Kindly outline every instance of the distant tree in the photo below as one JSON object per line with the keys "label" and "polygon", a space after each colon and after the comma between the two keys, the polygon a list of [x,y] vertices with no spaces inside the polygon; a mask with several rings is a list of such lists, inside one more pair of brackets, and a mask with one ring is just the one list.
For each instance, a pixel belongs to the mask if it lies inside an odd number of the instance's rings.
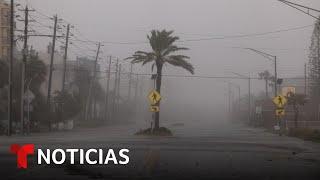
{"label": "distant tree", "polygon": [[43,60],[39,59],[38,55],[34,53],[30,53],[27,61],[26,72],[26,87],[28,82],[29,84],[30,82],[30,90],[35,94],[35,98],[32,103],[34,110],[32,114],[31,113],[31,118],[32,122],[36,122],[47,123],[49,118],[52,117],[50,116],[48,106],[47,108],[46,98],[41,92],[41,88],[42,84],[46,81],[47,72],[47,68]]}
{"label": "distant tree", "polygon": [[[157,74],[156,79],[156,89],[160,94],[161,90],[162,76],[163,65],[167,63],[174,66],[181,67],[186,70],[193,74],[194,74],[194,67],[186,60],[191,59],[187,56],[183,55],[177,55],[176,52],[183,50],[188,50],[187,48],[181,47],[176,46],[175,44],[180,38],[172,35],[174,31],[168,31],[164,30],[160,31],[156,30],[152,30],[150,35],[147,36],[150,45],[152,50],[151,52],[140,51],[136,51],[130,58],[126,58],[132,60],[131,63],[142,63],[143,66],[148,63],[152,63],[152,72],[155,66]],[[155,116],[155,129],[159,129],[159,123],[160,113],[158,112]],[[158,105],[160,106],[160,102]]]}
{"label": "distant tree", "polygon": [[[93,111],[92,113],[92,108],[91,104],[94,103],[100,103],[100,104],[104,103],[104,98],[105,93],[98,80],[93,81],[92,75],[90,67],[86,66],[80,66],[78,71],[75,72],[75,77],[73,83],[78,89],[78,94],[76,94],[78,101],[78,102],[81,106],[82,112],[84,112],[83,116],[86,117],[85,113],[87,113],[89,118],[90,116],[91,118]],[[90,87],[95,87],[95,93],[93,94],[93,98],[89,98],[89,91]]]}
{"label": "distant tree", "polygon": [[36,55],[30,55],[30,56],[27,62],[26,78],[27,82],[31,81],[30,87],[33,92],[39,94],[40,96],[40,88],[43,82],[45,82],[47,73],[47,68],[43,61],[39,59],[40,58]]}
{"label": "distant tree", "polygon": [[79,90],[79,94],[81,98],[81,103],[85,103],[86,101],[86,97],[88,96],[90,84],[91,79],[91,75],[90,71],[87,67],[83,66],[81,66],[78,71],[75,72],[75,76],[74,81],[73,83],[77,86]]}
{"label": "distant tree", "polygon": [[[79,104],[78,98],[77,98],[70,93],[66,91],[60,92],[62,91],[56,91],[55,90],[53,99],[57,106],[56,107],[58,111],[60,111],[63,116],[64,117],[60,117],[56,120],[66,120],[73,117],[78,114],[81,110],[81,104]],[[63,109],[63,113],[62,111]]]}
{"label": "distant tree", "polygon": [[270,82],[274,81],[274,76],[272,76],[270,72],[266,70],[267,71],[262,72],[258,74],[260,79],[265,81],[265,88],[266,98],[270,97],[269,96],[268,90],[268,86],[270,86],[270,84],[273,85],[272,83],[269,82],[272,81]]}
{"label": "distant tree", "polygon": [[[47,71],[46,65],[38,57],[36,53],[30,53],[27,60],[26,77],[25,76],[26,85],[31,82],[30,86],[30,90],[34,93],[36,97],[33,101],[34,110],[30,118],[35,121],[40,121],[46,118],[47,111],[44,111],[46,108],[45,98],[43,96],[40,91],[40,88],[45,79]],[[20,111],[21,91],[21,60],[15,58],[13,61],[13,87],[13,121],[16,121],[20,119]],[[8,64],[5,60],[0,60],[0,119],[5,119],[7,116],[7,99],[8,101],[7,94],[8,88],[6,88],[8,84]]]}
{"label": "distant tree", "polygon": [[298,127],[298,123],[299,111],[300,113],[299,108],[300,106],[304,106],[307,102],[307,99],[305,95],[303,94],[299,94],[289,93],[288,98],[287,96],[288,100],[288,105],[291,105],[293,109],[294,113],[294,117],[295,127],[296,128]]}

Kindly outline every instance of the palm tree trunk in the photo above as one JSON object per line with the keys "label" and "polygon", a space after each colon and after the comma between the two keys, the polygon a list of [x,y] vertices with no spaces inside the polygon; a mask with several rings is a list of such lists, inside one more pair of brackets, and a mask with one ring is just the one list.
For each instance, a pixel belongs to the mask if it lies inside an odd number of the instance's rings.
{"label": "palm tree trunk", "polygon": [[[157,65],[157,70],[156,85],[156,89],[161,95],[161,91],[162,77],[162,65]],[[155,115],[155,128],[156,130],[160,128],[160,122],[159,124],[160,118],[160,112],[156,112]],[[160,102],[156,105],[160,107]]]}

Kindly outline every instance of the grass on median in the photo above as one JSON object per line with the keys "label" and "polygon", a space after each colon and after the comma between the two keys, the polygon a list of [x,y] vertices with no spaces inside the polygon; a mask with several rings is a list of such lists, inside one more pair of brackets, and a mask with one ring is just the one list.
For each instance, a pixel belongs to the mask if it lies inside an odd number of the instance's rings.
{"label": "grass on median", "polygon": [[149,128],[144,130],[141,130],[134,135],[143,136],[172,136],[173,134],[170,129],[163,127],[158,128],[160,129],[153,129]]}
{"label": "grass on median", "polygon": [[304,140],[312,141],[317,142],[319,142],[320,144],[320,130],[316,130],[307,128],[293,128],[291,129],[287,132],[287,134],[288,136],[300,138]]}

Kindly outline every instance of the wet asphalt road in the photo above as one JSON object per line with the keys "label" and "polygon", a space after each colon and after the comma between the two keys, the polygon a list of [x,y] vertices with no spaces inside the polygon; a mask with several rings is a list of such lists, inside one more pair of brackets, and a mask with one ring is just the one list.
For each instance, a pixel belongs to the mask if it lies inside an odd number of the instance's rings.
{"label": "wet asphalt road", "polygon": [[[0,158],[1,176],[7,179],[292,179],[320,179],[320,144],[305,141],[273,134],[267,132],[262,129],[257,129],[238,124],[206,122],[199,123],[194,121],[181,124],[169,123],[165,125],[174,131],[174,137],[138,137],[132,135],[142,126],[136,124],[112,126],[95,129],[83,129],[70,132],[59,132],[51,134],[38,134],[27,137],[0,137]],[[29,158],[29,168],[25,170],[17,170],[15,162],[15,156],[10,154],[8,149],[12,143],[24,144],[33,143],[38,148],[63,148],[82,148],[86,149],[93,148],[112,148],[116,149],[123,148],[129,149],[130,163],[126,165],[80,165],[42,166],[36,165],[34,156]]]}

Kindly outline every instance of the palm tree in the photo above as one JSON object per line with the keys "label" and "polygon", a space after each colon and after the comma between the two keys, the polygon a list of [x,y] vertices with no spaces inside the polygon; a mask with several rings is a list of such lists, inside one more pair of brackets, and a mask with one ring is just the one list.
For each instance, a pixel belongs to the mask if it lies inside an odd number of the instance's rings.
{"label": "palm tree", "polygon": [[[177,54],[175,53],[181,50],[188,50],[188,48],[181,47],[175,46],[175,42],[179,40],[179,37],[172,35],[174,31],[168,31],[164,30],[160,31],[156,30],[152,30],[150,35],[147,36],[150,45],[152,50],[151,52],[140,51],[136,51],[132,56],[127,58],[128,59],[132,60],[131,63],[141,63],[144,65],[149,63],[153,63],[152,66],[152,72],[155,66],[157,75],[156,78],[156,90],[161,94],[162,73],[163,65],[166,63],[185,69],[192,74],[194,74],[194,67],[187,60],[191,59],[187,56]],[[155,129],[159,129],[159,122],[160,114],[158,111],[155,115]],[[156,105],[160,106],[160,102]]]}
{"label": "palm tree", "polygon": [[274,79],[274,78],[269,71],[265,70],[267,71],[262,72],[258,74],[260,79],[265,81],[265,86],[266,98],[270,97],[269,96],[268,91],[269,81],[273,81]]}

